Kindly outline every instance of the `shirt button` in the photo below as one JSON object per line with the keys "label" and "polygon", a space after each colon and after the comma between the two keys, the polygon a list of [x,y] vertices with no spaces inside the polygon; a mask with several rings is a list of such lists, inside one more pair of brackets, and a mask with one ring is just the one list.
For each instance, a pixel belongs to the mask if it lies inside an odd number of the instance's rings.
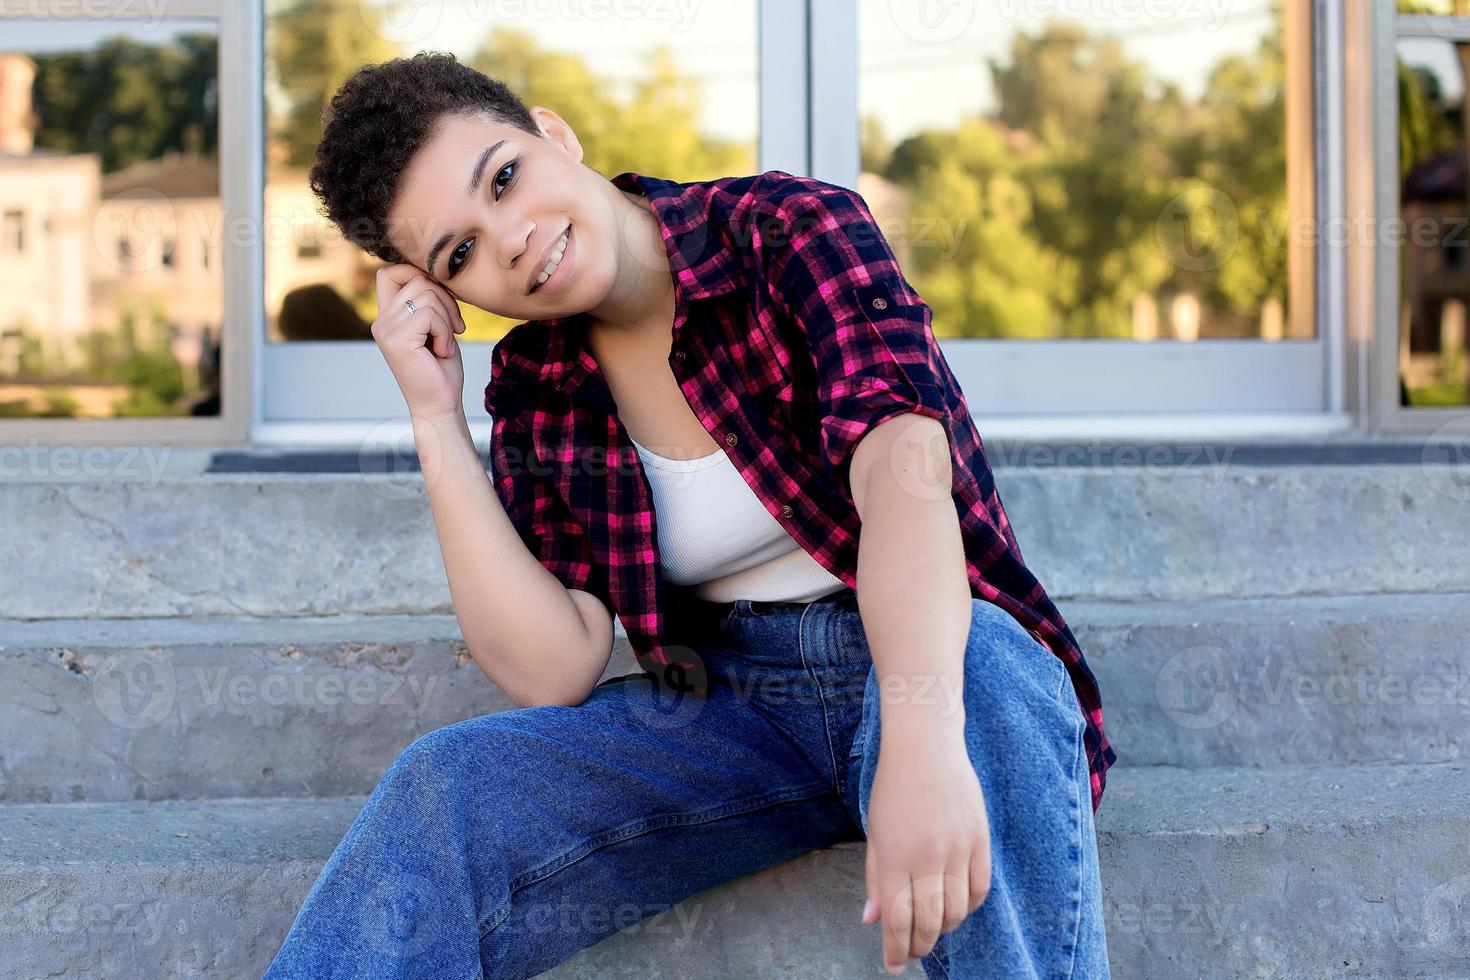
{"label": "shirt button", "polygon": [[686,355],[684,351],[680,350],[675,352],[674,355],[675,359],[679,361],[685,361]]}
{"label": "shirt button", "polygon": [[738,435],[732,432],[726,433],[725,440],[726,444],[733,447],[738,441]]}
{"label": "shirt button", "polygon": [[788,518],[792,517],[794,512],[793,508],[789,505],[782,505],[781,512],[782,516]]}
{"label": "shirt button", "polygon": [[876,309],[881,310],[886,309],[888,304],[885,298],[879,297],[873,300],[871,305]]}

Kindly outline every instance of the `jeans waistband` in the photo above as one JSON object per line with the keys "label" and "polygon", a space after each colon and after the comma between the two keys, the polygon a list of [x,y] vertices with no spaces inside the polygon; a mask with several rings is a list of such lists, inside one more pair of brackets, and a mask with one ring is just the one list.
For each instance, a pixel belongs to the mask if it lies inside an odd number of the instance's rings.
{"label": "jeans waistband", "polygon": [[853,587],[845,587],[835,592],[807,601],[761,600],[740,599],[724,602],[713,602],[702,598],[687,590],[681,592],[670,611],[669,619],[671,625],[688,626],[712,626],[719,623],[732,613],[761,614],[785,609],[799,611],[814,603],[847,603],[856,604],[856,593]]}

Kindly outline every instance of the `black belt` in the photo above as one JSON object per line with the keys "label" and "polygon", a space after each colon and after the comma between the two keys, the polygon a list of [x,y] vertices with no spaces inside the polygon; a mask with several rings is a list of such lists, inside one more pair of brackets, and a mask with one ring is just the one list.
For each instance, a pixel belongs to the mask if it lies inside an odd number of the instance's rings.
{"label": "black belt", "polygon": [[[718,622],[735,610],[735,601],[713,602],[694,595],[691,590],[681,598],[682,613],[697,622]],[[823,603],[842,601],[856,601],[856,591],[850,587],[845,587],[837,591],[809,601],[761,600],[747,600],[751,611],[760,613],[783,609],[801,609],[814,602]]]}

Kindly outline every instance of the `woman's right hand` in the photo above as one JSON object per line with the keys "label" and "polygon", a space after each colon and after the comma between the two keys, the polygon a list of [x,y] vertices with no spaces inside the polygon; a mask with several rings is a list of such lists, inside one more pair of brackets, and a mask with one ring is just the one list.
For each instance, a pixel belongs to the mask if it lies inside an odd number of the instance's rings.
{"label": "woman's right hand", "polygon": [[[449,292],[413,265],[405,263],[381,267],[376,274],[378,315],[370,330],[404,396],[410,415],[416,418],[446,417],[463,413],[463,362],[456,335],[466,330],[457,303]],[[409,312],[404,300],[412,300],[416,310]]]}

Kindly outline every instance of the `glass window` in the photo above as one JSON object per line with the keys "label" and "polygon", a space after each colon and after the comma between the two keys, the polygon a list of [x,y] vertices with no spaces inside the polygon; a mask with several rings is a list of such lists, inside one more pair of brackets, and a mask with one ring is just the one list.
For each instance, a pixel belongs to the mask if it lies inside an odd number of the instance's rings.
{"label": "glass window", "polygon": [[220,217],[217,148],[217,27],[214,21],[166,20],[155,22],[5,19],[0,44],[0,249],[9,253],[0,268],[0,416],[144,417],[217,415],[222,283],[219,274],[201,274],[195,249],[202,235],[217,236]]}
{"label": "glass window", "polygon": [[1470,0],[1398,0],[1398,11],[1407,14],[1424,14],[1441,16],[1462,15],[1470,14]]}
{"label": "glass window", "polygon": [[1470,369],[1467,365],[1466,321],[1470,300],[1470,202],[1467,198],[1466,65],[1470,63],[1470,43],[1422,37],[1398,40],[1399,138],[1399,201],[1402,236],[1398,245],[1400,286],[1399,395],[1403,406],[1455,406],[1469,404]]}
{"label": "glass window", "polygon": [[860,186],[915,286],[930,301],[938,336],[1019,339],[1199,340],[1221,338],[1279,341],[1314,338],[1312,235],[1299,233],[1312,219],[1311,75],[1298,22],[1286,18],[1278,2],[1191,6],[1192,13],[1157,4],[906,5],[862,0],[859,25]]}
{"label": "glass window", "polygon": [[3,216],[3,227],[0,227],[0,246],[9,254],[15,256],[23,256],[25,249],[24,222],[25,214],[23,210],[17,209],[8,209]]}
{"label": "glass window", "polygon": [[[757,172],[758,78],[755,0],[709,5],[503,5],[491,19],[480,4],[405,4],[384,0],[266,0],[267,179],[265,265],[267,340],[371,340],[369,326],[376,317],[375,273],[382,263],[355,248],[321,216],[306,179],[320,133],[320,113],[332,93],[356,67],[426,50],[445,51],[509,85],[529,106],[546,105],[567,120],[582,141],[585,165],[608,177],[629,169],[681,181]],[[460,342],[494,341],[516,322],[460,303],[467,329]],[[340,311],[336,326],[320,316],[282,328],[281,310],[292,299],[292,305]]]}

